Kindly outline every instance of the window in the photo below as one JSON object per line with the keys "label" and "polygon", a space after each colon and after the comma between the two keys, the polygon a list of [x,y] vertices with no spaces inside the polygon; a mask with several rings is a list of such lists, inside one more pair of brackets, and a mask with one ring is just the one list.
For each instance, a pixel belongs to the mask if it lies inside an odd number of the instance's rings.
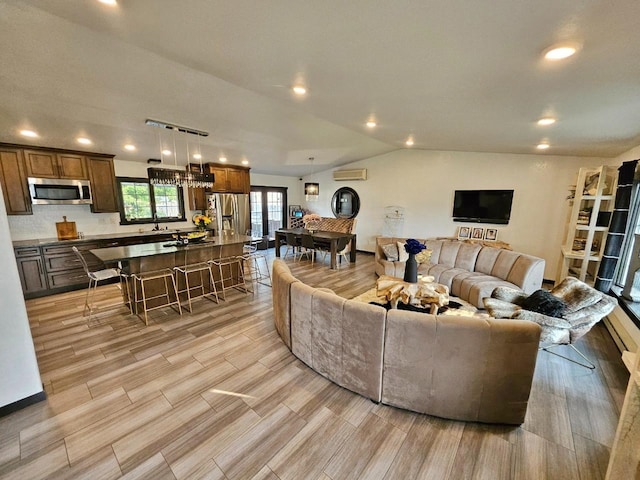
{"label": "window", "polygon": [[619,259],[614,276],[614,284],[620,287],[624,287],[626,280],[628,269],[631,259],[632,248],[634,241],[634,234],[640,234],[640,184],[635,182],[633,187],[629,209],[629,213],[627,223],[627,228],[622,245]]}
{"label": "window", "polygon": [[146,178],[117,177],[117,181],[120,200],[120,210],[121,224],[135,224],[152,223],[156,221],[166,222],[181,221],[185,220],[183,193],[182,187],[171,185],[151,185]]}

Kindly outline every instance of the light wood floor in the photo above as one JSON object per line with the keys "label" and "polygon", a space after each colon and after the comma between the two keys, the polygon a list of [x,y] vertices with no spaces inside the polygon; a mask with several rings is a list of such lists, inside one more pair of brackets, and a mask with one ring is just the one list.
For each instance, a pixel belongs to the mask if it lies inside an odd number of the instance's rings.
{"label": "light wood floor", "polygon": [[[89,320],[82,317],[83,290],[26,302],[47,400],[0,419],[0,478],[102,478],[317,479],[533,479],[602,479],[604,475],[628,377],[614,345],[605,328],[598,324],[578,345],[597,362],[598,369],[590,371],[543,352],[539,356],[527,418],[521,428],[449,421],[379,405],[336,386],[302,364],[287,350],[273,329],[270,287],[259,285],[253,296],[235,292],[219,305],[202,298],[194,303],[194,313],[180,316],[169,309],[152,312],[149,327],[124,309]],[[350,299],[375,285],[373,255],[359,254],[356,265],[343,264],[336,272],[321,264],[288,261],[297,277],[314,286],[325,286]],[[101,287],[100,298],[106,302],[118,297],[116,286]]]}

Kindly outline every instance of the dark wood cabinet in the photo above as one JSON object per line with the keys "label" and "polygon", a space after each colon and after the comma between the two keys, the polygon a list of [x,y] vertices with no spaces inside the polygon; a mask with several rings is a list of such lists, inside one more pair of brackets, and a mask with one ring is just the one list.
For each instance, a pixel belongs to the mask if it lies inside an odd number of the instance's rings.
{"label": "dark wood cabinet", "polygon": [[43,150],[24,150],[27,177],[50,178],[79,179],[89,179],[86,159],[83,155],[72,153],[61,153]]}
{"label": "dark wood cabinet", "polygon": [[88,157],[88,161],[93,202],[91,209],[93,213],[111,213],[118,212],[118,199],[115,175],[112,158]]}
{"label": "dark wood cabinet", "polygon": [[23,291],[26,295],[46,291],[48,288],[43,260],[41,255],[41,251],[39,247],[27,247],[15,249],[16,262]]}
{"label": "dark wood cabinet", "polygon": [[2,188],[6,210],[8,215],[17,215],[32,214],[32,207],[25,173],[23,152],[19,149],[9,148],[0,148],[0,184]]}
{"label": "dark wood cabinet", "polygon": [[[209,189],[201,188],[188,188],[188,196],[189,202],[188,206],[190,210],[199,210],[203,211],[207,209],[207,201],[206,196],[210,191]],[[187,167],[187,171],[199,173],[202,173],[203,168],[198,164],[189,164]]]}
{"label": "dark wood cabinet", "polygon": [[215,175],[214,187],[210,190],[215,193],[250,193],[250,169],[245,167],[231,166],[225,166],[210,163],[206,165],[209,172]]}

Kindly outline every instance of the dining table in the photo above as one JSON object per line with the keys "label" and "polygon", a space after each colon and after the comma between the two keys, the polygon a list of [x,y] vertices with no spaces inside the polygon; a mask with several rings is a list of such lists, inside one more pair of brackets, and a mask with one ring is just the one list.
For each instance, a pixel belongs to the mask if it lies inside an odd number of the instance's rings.
{"label": "dining table", "polygon": [[356,234],[333,231],[313,231],[303,228],[289,228],[285,229],[278,229],[275,233],[275,249],[276,257],[280,257],[280,248],[282,243],[286,243],[286,234],[291,233],[300,238],[304,234],[310,234],[315,241],[328,243],[330,250],[330,269],[337,269],[337,247],[339,240],[346,237],[351,240],[350,256],[349,258],[351,263],[355,263],[356,259]]}

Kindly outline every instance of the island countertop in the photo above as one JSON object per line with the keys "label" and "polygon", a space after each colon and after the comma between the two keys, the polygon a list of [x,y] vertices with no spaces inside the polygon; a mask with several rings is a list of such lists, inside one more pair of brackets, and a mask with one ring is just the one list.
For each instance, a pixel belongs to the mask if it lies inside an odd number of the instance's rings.
{"label": "island countertop", "polygon": [[183,246],[175,246],[176,241],[167,240],[160,242],[147,243],[135,245],[100,248],[90,250],[90,252],[101,260],[104,264],[111,264],[120,261],[125,261],[147,257],[171,254],[206,248],[210,248],[214,246],[243,245],[251,240],[251,236],[241,235],[227,235],[223,236],[210,237],[201,242],[193,242]]}

